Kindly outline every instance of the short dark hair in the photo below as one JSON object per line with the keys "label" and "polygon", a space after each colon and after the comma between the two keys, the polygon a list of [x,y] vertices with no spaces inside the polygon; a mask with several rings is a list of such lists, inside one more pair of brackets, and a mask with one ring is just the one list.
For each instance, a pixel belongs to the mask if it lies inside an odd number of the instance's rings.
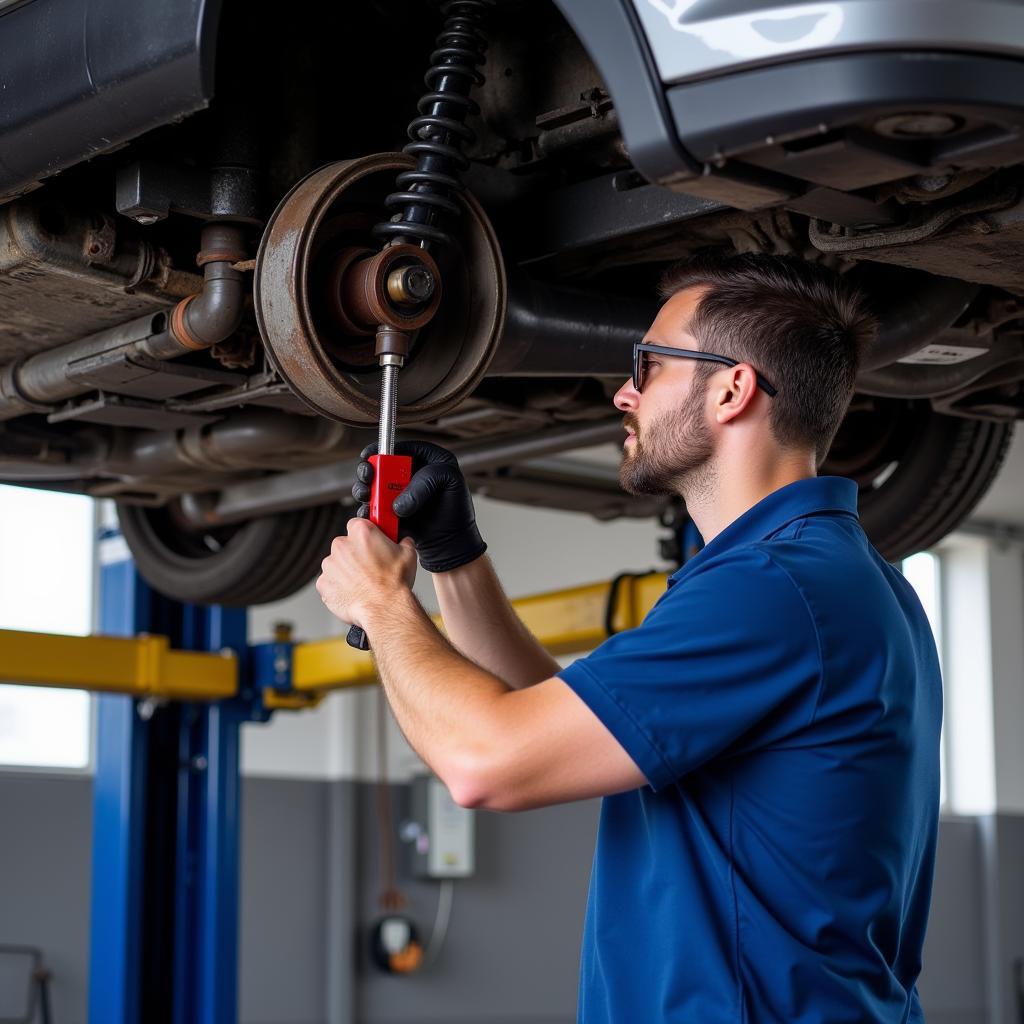
{"label": "short dark hair", "polygon": [[[770,426],[777,442],[787,448],[813,448],[819,462],[825,458],[853,395],[860,354],[876,333],[876,323],[856,287],[823,266],[788,257],[749,253],[726,255],[700,255],[666,270],[658,290],[664,300],[687,288],[706,287],[688,327],[701,349],[716,352],[750,364],[779,391],[771,401]],[[699,363],[694,381],[698,386],[721,368],[712,363]]]}

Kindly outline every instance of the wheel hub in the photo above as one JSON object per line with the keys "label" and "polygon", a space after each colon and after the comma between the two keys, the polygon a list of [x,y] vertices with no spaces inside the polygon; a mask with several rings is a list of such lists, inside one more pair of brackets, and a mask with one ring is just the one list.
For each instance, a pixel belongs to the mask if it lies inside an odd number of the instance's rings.
{"label": "wheel hub", "polygon": [[325,165],[302,180],[285,196],[271,217],[258,252],[255,279],[256,314],[270,360],[297,396],[317,413],[358,427],[377,423],[381,375],[375,357],[373,332],[381,324],[412,334],[412,348],[398,387],[399,422],[417,422],[437,417],[460,403],[478,385],[496,349],[504,322],[506,302],[505,271],[492,227],[476,200],[462,192],[457,201],[461,211],[456,236],[437,263],[419,246],[400,244],[378,249],[371,237],[371,226],[380,220],[384,197],[393,186],[396,173],[411,168],[412,160],[400,154],[381,154]]}

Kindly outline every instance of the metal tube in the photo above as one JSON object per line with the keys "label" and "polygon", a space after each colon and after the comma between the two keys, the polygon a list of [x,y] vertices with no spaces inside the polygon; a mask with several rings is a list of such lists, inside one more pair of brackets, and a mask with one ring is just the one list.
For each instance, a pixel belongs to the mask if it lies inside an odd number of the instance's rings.
{"label": "metal tube", "polygon": [[553,285],[519,274],[510,281],[508,308],[500,345],[486,373],[487,377],[568,377],[591,376],[625,377],[629,376],[632,344],[644,336],[658,310],[658,300],[620,297],[599,292]]}
{"label": "metal tube", "polygon": [[[508,309],[501,343],[487,371],[487,377],[628,376],[632,342],[642,339],[658,310],[657,301],[613,296],[594,291],[553,285],[520,274],[510,280]],[[888,266],[877,290],[889,297],[875,306],[880,326],[876,340],[862,358],[862,369],[865,373],[890,364],[920,349],[963,314],[979,290],[976,284]],[[865,283],[869,293],[873,292],[870,276]]]}
{"label": "metal tube", "polygon": [[0,479],[27,481],[76,481],[95,474],[104,465],[110,447],[102,435],[92,432],[83,432],[72,437],[49,437],[36,432],[22,434],[0,425]]}
{"label": "metal tube", "polygon": [[233,269],[230,263],[244,256],[241,229],[229,225],[217,224],[203,227],[200,261],[205,261],[203,290],[181,301],[169,316],[164,311],[144,316],[0,368],[0,421],[37,411],[46,411],[50,405],[96,390],[96,376],[107,366],[118,366],[134,353],[164,360],[209,347],[230,336],[240,324],[244,300],[241,273]]}
{"label": "metal tube", "polygon": [[551,428],[528,435],[480,442],[470,445],[451,447],[459,459],[460,465],[466,474],[487,471],[498,467],[564,451],[620,440],[624,437],[621,415],[611,418]]}
{"label": "metal tube", "polygon": [[206,426],[185,428],[174,431],[117,431],[112,448],[103,461],[105,470],[114,474],[137,478],[156,478],[201,473],[228,474],[244,470],[289,467],[317,462],[352,449],[354,432],[347,426],[317,417],[297,416],[269,409],[250,408],[238,411],[228,419]]}
{"label": "metal tube", "polygon": [[0,370],[0,420],[10,419],[94,389],[95,385],[83,383],[70,376],[78,364],[110,354],[112,358],[136,344],[167,333],[165,329],[167,317],[163,312],[143,316],[126,323],[34,355],[21,362],[7,365]]}
{"label": "metal tube", "polygon": [[[232,335],[240,324],[243,310],[242,275],[232,265],[245,257],[243,233],[239,226],[214,222],[203,227],[201,234],[201,248],[197,258],[204,271],[203,291],[177,304],[171,316],[171,331],[177,342],[187,350],[196,350],[208,348]],[[169,357],[152,352],[157,359]]]}
{"label": "metal tube", "polygon": [[[255,517],[329,502],[349,499],[355,476],[355,463],[345,466],[331,465],[274,475],[230,485],[215,494],[193,496],[182,504],[182,510],[198,527],[238,522]],[[522,437],[452,446],[464,472],[468,475],[574,448],[606,443],[622,436],[621,416],[612,419],[555,427]]]}
{"label": "metal tube", "polygon": [[378,443],[378,450],[380,455],[392,455],[394,450],[397,404],[398,373],[402,361],[400,357],[385,354],[381,356],[382,377],[381,382],[380,413]]}
{"label": "metal tube", "polygon": [[1019,338],[1011,336],[996,342],[988,353],[960,363],[945,365],[892,365],[857,375],[856,391],[870,395],[909,399],[942,397],[963,390],[995,369],[1024,360],[1024,346]]}
{"label": "metal tube", "polygon": [[[884,276],[880,276],[878,293],[885,297],[874,307],[880,328],[871,346],[861,357],[860,370],[866,372],[890,365],[918,351],[958,320],[973,300],[980,288],[977,284],[886,265]],[[867,291],[871,294],[870,275],[867,279]]]}

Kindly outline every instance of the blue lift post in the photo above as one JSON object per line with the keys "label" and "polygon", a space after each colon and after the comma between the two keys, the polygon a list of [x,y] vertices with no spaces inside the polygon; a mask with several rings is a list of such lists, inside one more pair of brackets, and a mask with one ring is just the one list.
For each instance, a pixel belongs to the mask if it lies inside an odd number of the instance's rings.
{"label": "blue lift post", "polygon": [[[89,1006],[89,1024],[230,1024],[237,1020],[237,967],[239,892],[239,741],[242,722],[268,720],[258,692],[242,684],[237,697],[213,703],[154,702],[121,695],[99,696],[94,806]],[[246,610],[185,605],[157,594],[142,580],[126,553],[101,567],[99,631],[108,635],[162,634],[177,648],[208,651],[233,650],[239,658],[239,681],[248,679]]]}

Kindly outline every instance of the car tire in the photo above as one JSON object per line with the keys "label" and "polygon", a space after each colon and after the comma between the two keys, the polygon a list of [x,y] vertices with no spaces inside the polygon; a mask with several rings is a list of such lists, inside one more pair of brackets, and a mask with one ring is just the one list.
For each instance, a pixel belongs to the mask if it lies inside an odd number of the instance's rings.
{"label": "car tire", "polygon": [[243,606],[267,603],[289,596],[313,579],[335,536],[344,531],[345,512],[335,503],[253,519],[236,525],[197,531],[188,528],[177,513],[175,503],[157,508],[117,504],[121,530],[141,575],[154,589],[174,599],[189,603]]}
{"label": "car tire", "polygon": [[873,410],[886,424],[887,438],[855,472],[851,471],[849,452],[843,456],[842,431],[820,472],[853,476],[859,484],[858,505],[862,526],[876,549],[892,563],[932,546],[962,523],[986,493],[1002,465],[1012,439],[1014,424],[944,415],[923,403],[889,403]]}

